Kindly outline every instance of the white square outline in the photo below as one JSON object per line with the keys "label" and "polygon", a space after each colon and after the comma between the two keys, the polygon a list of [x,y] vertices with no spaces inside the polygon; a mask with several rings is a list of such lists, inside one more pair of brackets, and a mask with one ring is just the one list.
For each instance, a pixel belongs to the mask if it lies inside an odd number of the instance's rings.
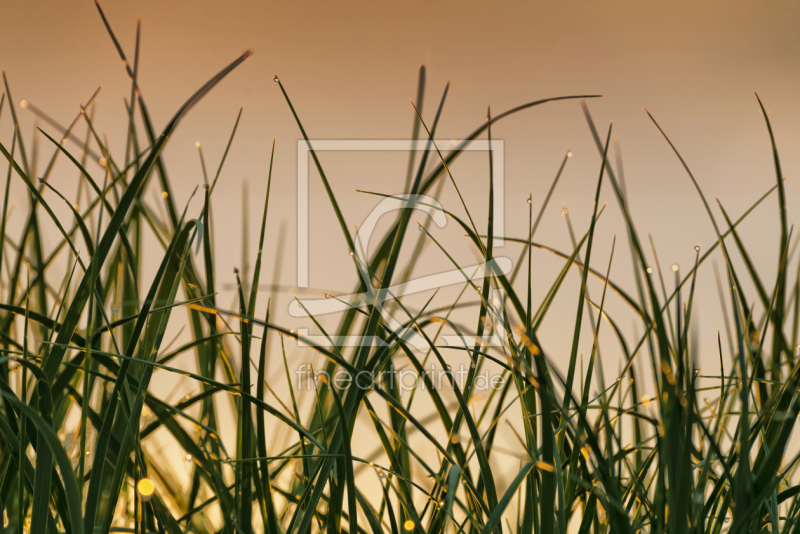
{"label": "white square outline", "polygon": [[[316,139],[307,141],[298,139],[297,151],[297,288],[309,288],[309,233],[310,229],[309,214],[309,166],[310,144],[316,153],[323,151],[357,152],[376,151],[390,152],[420,150],[436,151],[436,147],[424,140],[345,140]],[[493,225],[494,231],[493,248],[504,247],[504,140],[498,140],[474,140],[467,143],[461,150],[466,152],[491,150],[493,154],[494,218]],[[434,140],[437,147],[450,147],[451,140]],[[464,140],[456,140],[457,146]]]}

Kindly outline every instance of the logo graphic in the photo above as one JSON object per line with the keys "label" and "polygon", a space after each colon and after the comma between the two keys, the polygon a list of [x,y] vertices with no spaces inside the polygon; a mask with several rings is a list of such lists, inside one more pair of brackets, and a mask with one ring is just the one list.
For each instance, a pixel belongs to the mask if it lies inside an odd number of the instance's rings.
{"label": "logo graphic", "polygon": [[[424,338],[389,314],[385,307],[387,301],[441,287],[473,281],[482,281],[486,273],[507,274],[512,270],[512,261],[506,257],[498,257],[486,262],[423,277],[382,289],[374,286],[368,268],[368,247],[371,235],[381,217],[397,210],[410,209],[422,211],[440,228],[446,226],[447,218],[439,202],[426,195],[399,194],[388,197],[381,201],[361,225],[355,238],[355,250],[351,252],[366,290],[362,293],[343,295],[320,299],[303,299],[291,302],[288,312],[294,317],[318,316],[343,312],[353,307],[373,306],[381,315],[385,323],[397,336],[421,352],[430,348]],[[303,288],[308,287],[309,267],[309,224],[308,209],[309,189],[308,185],[309,149],[305,141],[301,140],[298,144],[298,231],[297,286]],[[464,151],[493,151],[494,223],[494,247],[503,247],[504,219],[503,190],[503,141],[493,140],[491,145],[485,139],[466,144]],[[311,140],[314,151],[408,151],[416,149],[413,141],[379,140]],[[322,335],[308,335],[307,329],[300,328],[296,331],[302,337],[320,346],[330,346],[332,342],[339,346],[384,345],[383,339],[364,336],[347,336],[330,338]],[[465,346],[475,344],[474,336],[444,335],[443,339],[448,345]],[[494,334],[484,341],[492,346],[501,345],[504,333],[498,320]],[[425,143],[423,150],[436,150],[431,144]],[[445,146],[449,141],[436,141],[437,146]],[[491,302],[502,302],[501,294]]]}

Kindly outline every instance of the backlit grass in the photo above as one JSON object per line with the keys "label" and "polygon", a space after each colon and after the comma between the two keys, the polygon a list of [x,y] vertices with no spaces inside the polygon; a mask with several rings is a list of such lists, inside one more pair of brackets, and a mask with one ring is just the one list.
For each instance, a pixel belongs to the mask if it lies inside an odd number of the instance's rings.
{"label": "backlit grass", "polygon": [[[665,149],[673,150],[701,198],[718,239],[696,249],[695,264],[686,273],[647,262],[643,242],[631,218],[624,185],[608,158],[612,127],[598,132],[586,103],[594,94],[541,99],[489,117],[458,146],[416,152],[409,162],[405,193],[434,196],[442,181],[459,193],[460,205],[445,215],[464,230],[463,241],[443,241],[426,225],[418,235],[405,233],[417,224],[412,208],[398,211],[391,228],[367,258],[354,252],[355,293],[365,291],[364,274],[382,289],[408,280],[415,264],[401,261],[401,251],[427,246],[459,269],[452,252],[467,246],[489,263],[493,258],[493,185],[486,175],[487,206],[468,206],[450,166],[472,139],[491,139],[492,126],[506,117],[556,100],[580,99],[600,157],[595,181],[585,187],[595,200],[590,226],[574,236],[574,250],[559,251],[536,241],[536,232],[569,153],[537,209],[529,202],[529,231],[505,237],[521,254],[510,275],[489,268],[482,280],[464,280],[462,295],[445,306],[408,307],[402,298],[386,305],[425,341],[425,351],[414,350],[371,303],[345,311],[336,330],[327,331],[311,317],[322,336],[360,336],[381,341],[362,346],[321,346],[270,320],[268,291],[258,292],[264,247],[275,247],[281,236],[268,230],[271,188],[291,186],[268,181],[252,272],[235,273],[238,307],[230,310],[217,301],[212,198],[239,122],[238,117],[223,157],[187,206],[176,205],[161,153],[183,115],[251,55],[245,52],[191,96],[160,133],[151,122],[138,82],[139,36],[130,62],[100,9],[100,15],[131,79],[124,150],[114,152],[93,125],[92,97],[67,127],[52,122],[31,103],[14,100],[6,74],[0,128],[14,128],[13,143],[0,148],[8,163],[0,233],[0,498],[6,517],[4,531],[36,534],[114,532],[337,533],[466,532],[471,533],[798,532],[800,485],[795,485],[798,451],[788,445],[800,406],[800,363],[795,352],[800,322],[800,268],[793,257],[782,172],[769,118],[763,113],[773,150],[775,185],[742,214],[715,216],[698,182],[664,131]],[[403,365],[421,372],[432,363],[444,373],[443,387],[420,387],[404,397],[396,384],[377,382],[368,388],[342,388],[322,380],[310,389],[298,389],[286,350],[270,356],[282,360],[285,395],[277,395],[265,372],[270,343],[280,337],[280,348],[302,341],[326,363],[317,371],[379,374]],[[730,328],[728,348],[719,336],[720,376],[702,374],[696,363],[701,358],[690,339],[698,268],[713,256],[720,260]],[[736,227],[761,203],[779,215],[779,248],[774,252],[777,277],[758,274]],[[571,351],[556,364],[537,334],[570,270],[582,275],[571,324]],[[615,241],[608,265],[591,264],[603,209],[620,211],[628,232]],[[447,94],[446,89],[430,122],[423,115],[424,67],[420,74],[413,136],[432,144]],[[348,248],[357,252],[358,241],[311,144],[311,155]],[[196,392],[175,403],[150,386],[154,373],[177,375],[196,384]],[[176,466],[154,460],[160,451],[150,445],[157,432],[169,435],[189,467],[189,484],[182,484]],[[623,355],[619,375],[607,376],[598,343],[600,329],[613,331]],[[17,126],[21,106],[45,119],[39,150],[30,150]],[[470,341],[460,352],[470,359],[465,381],[458,381],[450,366],[455,350],[443,347],[440,336],[455,333]],[[55,159],[67,159],[81,179],[77,196],[51,185]],[[626,336],[604,306],[612,295],[626,304],[642,336]],[[609,276],[612,262],[628,252],[633,260],[635,292],[628,292]],[[532,261],[543,254],[557,256],[564,266],[555,280],[532,279]],[[187,314],[190,341],[177,347],[163,341],[174,313]],[[155,277],[142,277],[143,236],[153,236],[160,247]],[[488,368],[503,379],[478,406],[476,380]],[[13,181],[26,185],[30,202],[12,212],[8,190]],[[309,138],[280,78],[274,78],[305,140]],[[594,335],[590,354],[581,354],[578,345],[587,320]],[[499,443],[498,428],[513,418],[514,443]],[[366,440],[381,448],[373,458],[359,458],[356,448]],[[179,368],[173,360],[182,354],[196,357],[196,373]],[[494,458],[502,448],[520,451],[518,465]],[[415,417],[414,403],[432,406],[430,419]],[[601,191],[612,189],[617,205],[600,206]],[[152,187],[160,188],[162,209],[145,197]],[[589,279],[602,281],[603,293],[588,297]],[[533,286],[550,288],[543,302],[533,302]],[[58,230],[43,247],[42,222]],[[471,315],[468,324],[450,319],[456,308]],[[369,437],[356,428],[357,417],[372,424]],[[7,230],[11,216],[23,226],[19,236]],[[91,160],[100,163],[103,174],[87,172]],[[278,448],[276,435],[292,437]],[[397,191],[369,191],[388,198]],[[55,216],[67,206],[70,217]]]}

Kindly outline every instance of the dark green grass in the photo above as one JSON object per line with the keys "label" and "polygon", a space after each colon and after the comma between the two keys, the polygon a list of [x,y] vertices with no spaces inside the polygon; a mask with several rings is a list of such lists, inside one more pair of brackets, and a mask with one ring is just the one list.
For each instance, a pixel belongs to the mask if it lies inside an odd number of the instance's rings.
{"label": "dark green grass", "polygon": [[[370,257],[353,256],[354,275],[368,277],[383,288],[409,280],[415,263],[402,264],[400,252],[428,247],[459,269],[454,250],[468,246],[489,263],[493,249],[493,179],[486,176],[488,205],[487,222],[473,219],[450,167],[470,141],[492,134],[492,126],[506,117],[556,100],[580,99],[600,156],[590,226],[573,238],[574,250],[558,251],[533,239],[569,155],[563,162],[537,214],[530,205],[528,231],[504,238],[522,249],[511,277],[489,269],[482,281],[465,280],[462,293],[449,304],[410,309],[401,297],[389,308],[426,341],[428,350],[418,353],[389,327],[376,306],[350,307],[333,333],[311,318],[324,336],[374,336],[384,343],[358,347],[321,347],[270,320],[270,295],[258,295],[264,246],[280,248],[281,235],[267,232],[272,171],[271,162],[254,269],[235,273],[237,308],[225,309],[217,302],[212,197],[241,117],[240,111],[221,162],[210,181],[200,152],[205,184],[193,208],[176,206],[161,153],[182,116],[250,55],[245,52],[190,97],[160,134],[154,128],[138,84],[139,32],[131,66],[101,9],[101,16],[131,80],[125,150],[115,154],[93,126],[92,96],[69,127],[61,127],[31,104],[25,104],[48,123],[41,147],[27,151],[6,75],[0,113],[14,133],[10,147],[0,146],[8,163],[0,235],[0,398],[0,498],[7,520],[0,532],[91,534],[95,532],[305,532],[632,533],[794,533],[800,522],[800,487],[793,482],[799,456],[788,445],[800,406],[800,362],[796,361],[800,307],[800,266],[792,266],[783,176],[769,117],[763,113],[774,156],[775,185],[737,218],[718,219],[676,147],[653,119],[701,197],[718,240],[697,250],[694,267],[666,282],[659,264],[650,265],[629,210],[619,158],[613,167],[608,159],[612,127],[603,137],[594,124],[583,95],[540,100],[491,116],[448,153],[435,148],[410,155],[405,192],[437,196],[434,187],[445,181],[457,191],[463,213],[445,212],[464,232],[466,241],[443,242],[425,225],[410,244],[413,209],[403,209]],[[325,361],[326,371],[381,373],[406,364],[421,372],[433,361],[447,375],[441,390],[426,383],[405,398],[394,384],[376,383],[370,389],[336,387],[323,381],[310,390],[296,391],[285,345],[300,340]],[[713,254],[722,259],[731,323],[727,353],[719,336],[720,376],[700,375],[691,335],[697,271]],[[774,284],[757,272],[736,227],[762,202],[776,208],[780,235]],[[537,334],[571,269],[581,273],[567,364],[556,366]],[[619,209],[627,229],[602,272],[590,266],[603,209]],[[188,491],[176,478],[174,468],[155,461],[152,440],[157,431],[168,435],[190,465]],[[478,340],[460,351],[470,361],[465,381],[456,380],[439,337],[450,331]],[[155,371],[195,381],[196,392],[173,404],[150,387]],[[48,182],[56,158],[67,158],[81,176],[76,202]],[[30,199],[20,236],[8,234],[10,182],[24,183]],[[413,130],[432,144],[447,95],[446,87],[431,123],[422,120],[425,70],[421,69]],[[598,341],[600,328],[611,330],[623,355],[619,375],[606,376]],[[279,336],[287,401],[276,396],[266,374],[269,344]],[[629,294],[608,275],[626,240],[634,267],[636,292]],[[628,307],[643,335],[629,339],[604,307],[611,292]],[[318,157],[308,145],[348,248],[355,252],[356,242]],[[187,313],[190,341],[176,348],[162,345],[175,308]],[[532,280],[533,250],[559,258],[564,264],[555,280]],[[142,241],[153,235],[163,250],[153,279],[142,278]],[[491,368],[506,380],[476,411],[478,374]],[[523,420],[515,444],[498,443],[498,428],[513,413]],[[579,347],[587,316],[593,336],[586,374]],[[53,251],[44,251],[40,223],[57,227]],[[185,352],[195,356],[197,373],[175,367],[171,361]],[[496,451],[512,447],[523,453],[518,466],[495,458]],[[309,138],[282,82],[274,78],[306,142]],[[153,208],[144,195],[153,185],[162,190],[165,211]],[[358,458],[358,446],[368,439],[381,447],[371,458]],[[465,307],[474,326],[453,323],[451,312]],[[757,317],[743,285],[754,287],[763,313]],[[431,418],[418,419],[413,402],[432,405]],[[358,417],[371,424],[369,437],[354,435]],[[589,298],[589,279],[603,282],[600,299]],[[599,206],[601,191],[610,188],[618,204]],[[102,178],[86,171],[89,160],[103,161]],[[550,287],[541,303],[532,301],[533,286]],[[228,449],[219,434],[235,429],[235,447]],[[65,201],[71,216],[58,218],[52,208]],[[488,347],[482,340],[502,334],[503,347]],[[56,261],[69,265],[65,277],[54,274]],[[275,434],[289,435],[289,447],[278,447]],[[466,294],[478,296],[474,307],[461,298]],[[236,420],[223,421],[232,404]]]}

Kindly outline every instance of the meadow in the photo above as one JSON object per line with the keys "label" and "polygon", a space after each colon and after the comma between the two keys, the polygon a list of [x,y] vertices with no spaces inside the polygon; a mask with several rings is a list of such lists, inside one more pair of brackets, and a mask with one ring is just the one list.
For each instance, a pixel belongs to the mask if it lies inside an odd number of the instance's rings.
{"label": "meadow", "polygon": [[[768,114],[761,108],[772,148],[774,184],[739,215],[713,207],[676,147],[651,117],[701,198],[717,240],[696,248],[694,265],[684,271],[652,263],[630,213],[624,181],[609,152],[613,129],[596,126],[586,104],[599,95],[571,95],[530,102],[488,117],[456,147],[434,143],[448,89],[431,115],[418,110],[412,136],[428,148],[411,154],[405,193],[370,191],[365,193],[400,205],[389,230],[366,254],[335,198],[334,189],[281,79],[274,79],[298,125],[349,250],[362,302],[339,299],[346,310],[335,330],[325,327],[297,300],[327,343],[318,343],[270,319],[271,293],[259,290],[259,280],[270,275],[261,255],[281,238],[268,225],[272,187],[271,164],[252,268],[235,271],[237,306],[229,310],[217,297],[223,275],[215,271],[214,215],[231,208],[211,203],[239,122],[216,169],[203,163],[204,182],[186,206],[177,205],[162,154],[181,118],[251,55],[246,51],[195,92],[160,132],[152,122],[138,83],[139,37],[130,62],[99,5],[98,11],[131,80],[124,150],[113,153],[104,135],[94,129],[92,97],[68,126],[47,122],[35,151],[26,146],[17,115],[25,110],[47,117],[30,102],[14,100],[5,72],[0,128],[14,128],[13,143],[0,148],[7,164],[0,233],[0,498],[4,519],[0,532],[36,534],[114,532],[203,533],[491,533],[795,533],[800,527],[800,490],[796,474],[800,452],[790,441],[799,407],[800,262],[787,215],[783,173]],[[528,233],[502,236],[520,254],[509,271],[493,255],[494,181],[487,172],[485,206],[460,205],[452,212],[430,201],[441,183],[460,191],[452,165],[472,140],[492,140],[492,127],[504,118],[559,100],[580,100],[599,155],[596,178],[585,189],[595,200],[590,225],[576,232],[573,250],[560,251],[536,240],[536,232],[562,172],[528,204]],[[692,334],[698,268],[716,258],[722,264],[721,288],[729,329],[718,333],[719,376],[702,372]],[[463,278],[461,294],[446,305],[410,306],[389,289],[411,280],[417,255],[404,262],[402,252],[423,245],[440,253]],[[537,334],[556,297],[576,271],[581,283],[570,324],[572,350],[556,364]],[[737,228],[757,206],[774,211],[776,224],[762,231],[780,233],[772,273],[758,272]],[[626,224],[605,266],[591,265],[598,222],[605,210],[618,210]],[[287,357],[287,346],[306,345],[325,361],[317,380],[296,381],[297,361]],[[197,392],[173,402],[150,384],[155,373],[193,381]],[[389,376],[402,366],[420,377],[409,395],[396,380],[370,380],[346,388],[330,376]],[[462,241],[440,241],[433,226],[416,222],[419,208],[461,227]],[[600,330],[610,331],[623,356],[618,374],[608,375],[599,349]],[[80,177],[76,192],[61,191],[50,182],[55,160],[67,160]],[[642,334],[632,338],[604,308],[611,296],[624,302]],[[553,281],[532,278],[533,253],[557,256],[564,266]],[[180,449],[185,465],[159,464],[152,437],[158,434]],[[487,266],[476,278],[454,259],[453,250],[469,247]],[[612,262],[632,261],[634,292],[609,277]],[[160,246],[154,277],[143,277],[144,236]],[[188,342],[174,345],[166,332],[177,313],[186,315]],[[456,373],[453,347],[442,345],[444,335],[458,336],[467,365]],[[26,185],[29,202],[12,210],[8,195],[12,182]],[[379,454],[365,459],[354,454],[355,444],[367,438],[380,446]],[[285,372],[278,387],[266,374],[266,359],[280,360]],[[499,443],[498,427],[519,420],[515,443]],[[523,452],[513,469],[495,458],[504,447]],[[478,384],[490,368],[497,379],[477,404]],[[587,322],[593,335],[590,354],[578,350]],[[354,432],[357,417],[371,422],[371,436]],[[414,407],[424,402],[433,408],[429,419],[420,418]],[[188,354],[197,362],[193,371],[174,365]],[[549,288],[543,301],[533,302],[533,286]],[[612,190],[616,204],[600,205],[602,190]],[[10,218],[23,222],[19,236],[7,230]],[[601,283],[602,294],[588,295],[589,281]],[[370,342],[352,345],[341,342],[347,335]],[[188,485],[174,473],[189,466]],[[278,447],[277,435],[290,436],[289,445]],[[155,202],[145,196],[154,186],[160,193]],[[404,323],[390,323],[385,308]],[[425,90],[423,70],[416,104]]]}

